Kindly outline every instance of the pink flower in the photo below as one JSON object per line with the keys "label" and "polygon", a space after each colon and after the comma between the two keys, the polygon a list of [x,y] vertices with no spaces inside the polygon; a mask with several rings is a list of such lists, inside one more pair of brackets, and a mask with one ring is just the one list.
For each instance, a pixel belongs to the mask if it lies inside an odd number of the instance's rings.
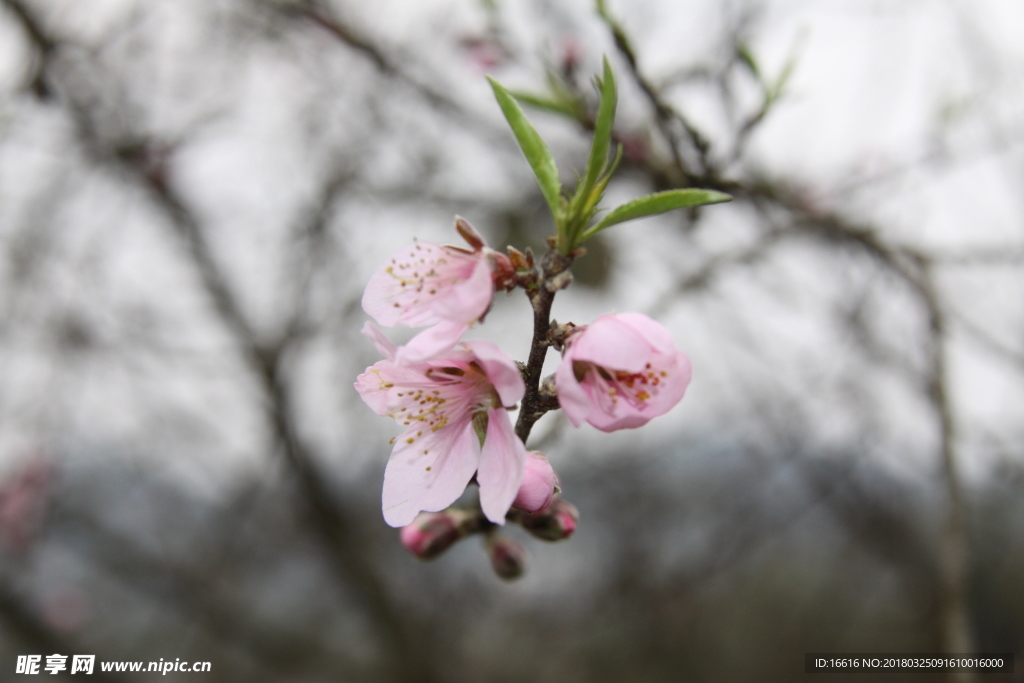
{"label": "pink flower", "polygon": [[382,501],[385,521],[395,527],[409,525],[420,511],[441,511],[458,499],[475,473],[480,490],[482,512],[494,523],[502,524],[522,481],[526,450],[514,431],[506,408],[521,400],[526,390],[516,365],[493,343],[482,341],[463,342],[431,360],[401,365],[394,360],[398,349],[370,322],[362,328],[386,357],[358,376],[355,386],[366,403],[379,414],[391,416],[406,429],[397,439],[386,469]]}
{"label": "pink flower", "polygon": [[681,400],[690,381],[692,371],[689,358],[675,347],[670,333],[661,325],[639,312],[600,316],[593,324],[579,328],[570,334],[563,352],[562,361],[556,373],[556,385],[560,405],[572,425],[577,427],[585,421],[605,432],[642,426],[650,420],[667,412]]}
{"label": "pink flower", "polygon": [[538,451],[528,451],[521,485],[511,506],[528,512],[534,512],[544,509],[551,503],[554,496],[557,484],[557,477],[546,456]]}
{"label": "pink flower", "polygon": [[489,248],[476,230],[464,218],[456,217],[456,228],[472,249],[420,241],[397,251],[374,273],[366,287],[362,301],[363,309],[379,324],[390,327],[400,324],[410,327],[434,326],[418,335],[399,350],[395,360],[400,363],[414,363],[428,359],[451,348],[458,341],[469,326],[483,318],[490,307],[496,282],[502,287],[515,272],[508,257]]}

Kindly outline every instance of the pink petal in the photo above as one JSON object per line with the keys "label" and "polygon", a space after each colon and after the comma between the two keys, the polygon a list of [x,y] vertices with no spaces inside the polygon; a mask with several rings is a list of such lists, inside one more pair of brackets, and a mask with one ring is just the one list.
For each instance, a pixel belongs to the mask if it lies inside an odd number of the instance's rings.
{"label": "pink petal", "polygon": [[442,321],[418,334],[405,345],[399,348],[395,355],[395,363],[405,365],[422,362],[436,357],[450,350],[459,340],[468,328],[467,324],[450,321]]}
{"label": "pink petal", "polygon": [[614,316],[602,316],[570,340],[577,359],[588,361],[608,369],[614,369],[632,373],[642,370],[651,357],[652,347],[637,331]]}
{"label": "pink petal", "polygon": [[525,384],[517,366],[498,346],[491,342],[482,340],[467,341],[463,345],[471,350],[491,382],[504,406],[510,407],[522,399],[525,393]]}
{"label": "pink petal", "polygon": [[360,332],[370,338],[379,352],[390,360],[394,360],[397,347],[394,343],[383,334],[379,328],[367,320]]}
{"label": "pink petal", "polygon": [[556,373],[555,379],[558,398],[561,409],[573,427],[579,427],[588,417],[592,409],[592,400],[585,390],[576,379],[573,367],[575,356],[571,346],[565,352]]}
{"label": "pink petal", "polygon": [[392,387],[382,376],[382,372],[392,362],[384,360],[375,364],[358,376],[354,386],[366,404],[379,415],[387,415],[389,407],[388,389]]}
{"label": "pink petal", "polygon": [[610,432],[641,427],[657,415],[640,412],[633,408],[628,406],[612,412],[606,412],[595,410],[589,415],[587,421],[596,428],[605,432]]}
{"label": "pink petal", "polygon": [[382,497],[384,519],[391,527],[402,527],[412,522],[420,511],[439,511],[448,507],[460,497],[477,468],[480,460],[480,446],[478,438],[468,419],[433,432],[427,432],[417,439],[415,427],[399,437],[386,467]]}
{"label": "pink petal", "polygon": [[411,386],[423,385],[424,379],[422,371],[417,368],[399,366],[389,360],[381,360],[359,375],[354,385],[362,398],[374,411],[381,415],[390,415],[394,409],[404,406],[409,401],[399,396]]}
{"label": "pink petal", "polygon": [[[416,245],[422,248],[422,244],[416,244],[403,247],[392,254],[374,273],[367,284],[361,301],[364,311],[380,324],[389,327],[396,326],[405,312],[405,307],[402,300],[402,291],[397,280],[388,269],[394,267],[395,262],[402,262],[414,258]],[[440,247],[426,243],[432,247]]]}
{"label": "pink petal", "polygon": [[657,351],[663,353],[671,353],[675,351],[675,342],[670,332],[662,325],[646,315],[636,312],[627,312],[614,315],[616,319],[632,328],[649,344]]}
{"label": "pink petal", "polygon": [[467,323],[477,322],[487,311],[493,298],[493,282],[489,263],[483,252],[477,252],[474,256],[476,262],[468,278],[456,284],[443,294],[435,297],[431,304],[433,312],[440,318]]}
{"label": "pink petal", "polygon": [[477,478],[480,488],[480,499],[481,507],[486,517],[495,524],[504,524],[506,515],[520,487],[527,452],[521,441],[514,433],[508,412],[500,408],[493,408],[488,411],[488,425],[485,439],[480,456]]}
{"label": "pink petal", "polygon": [[675,350],[669,355],[656,357],[652,367],[656,371],[664,371],[668,374],[662,379],[657,392],[653,392],[648,402],[648,408],[652,416],[659,416],[667,412],[677,404],[683,397],[692,377],[692,366],[689,358],[683,351]]}
{"label": "pink petal", "polygon": [[528,451],[524,467],[522,483],[511,506],[529,512],[534,512],[546,508],[552,501],[555,489],[556,475],[548,460],[542,453],[535,451]]}
{"label": "pink petal", "polygon": [[[428,242],[418,242],[396,251],[371,277],[364,292],[362,303],[364,310],[380,324],[390,327],[400,323],[412,327],[431,325],[441,320],[435,309],[437,302],[453,295],[452,289],[473,276],[478,261],[472,252],[465,252]],[[485,304],[477,317],[487,310]],[[461,322],[471,322],[474,318],[467,318]]]}

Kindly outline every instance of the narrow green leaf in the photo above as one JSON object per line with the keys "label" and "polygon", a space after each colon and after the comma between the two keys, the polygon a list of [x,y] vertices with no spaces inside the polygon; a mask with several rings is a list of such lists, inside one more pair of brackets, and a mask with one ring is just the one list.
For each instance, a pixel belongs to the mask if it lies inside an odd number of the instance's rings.
{"label": "narrow green leaf", "polygon": [[759,81],[763,81],[759,66],[753,54],[748,46],[742,44],[737,46],[736,54],[741,63],[745,65],[750,71]]}
{"label": "narrow green leaf", "polygon": [[488,77],[496,98],[516,138],[518,143],[533,171],[543,194],[553,214],[557,218],[561,188],[557,169],[554,159],[545,143],[519,107],[511,93],[493,79]]}
{"label": "narrow green leaf", "polygon": [[603,62],[603,77],[598,82],[600,93],[600,102],[595,125],[593,142],[582,187],[585,194],[589,193],[608,164],[608,153],[611,141],[614,120],[617,103],[617,91],[613,73],[606,56]]}
{"label": "narrow green leaf", "polygon": [[540,95],[519,91],[509,91],[514,98],[521,103],[535,108],[569,117],[573,119],[579,118],[581,108],[579,103],[573,100],[561,97],[554,96]]}
{"label": "narrow green leaf", "polygon": [[793,73],[797,64],[797,57],[794,53],[787,61],[775,82],[768,90],[766,100],[768,105],[772,104],[781,96]]}
{"label": "narrow green leaf", "polygon": [[689,188],[662,192],[644,196],[621,205],[609,212],[603,219],[582,234],[584,240],[610,226],[631,220],[659,214],[677,209],[730,201],[732,197],[727,194],[711,190]]}

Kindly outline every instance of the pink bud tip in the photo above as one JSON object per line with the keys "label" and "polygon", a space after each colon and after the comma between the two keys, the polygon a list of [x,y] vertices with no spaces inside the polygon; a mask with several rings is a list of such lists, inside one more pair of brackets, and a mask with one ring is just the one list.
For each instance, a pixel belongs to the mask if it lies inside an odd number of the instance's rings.
{"label": "pink bud tip", "polygon": [[570,503],[559,498],[547,509],[524,517],[521,522],[523,528],[539,539],[550,541],[557,541],[569,538],[575,531],[579,516],[578,510]]}
{"label": "pink bud tip", "polygon": [[524,468],[523,479],[512,505],[514,507],[529,512],[535,512],[543,509],[550,505],[554,495],[556,483],[556,475],[547,458],[543,453],[536,451],[528,451]]}
{"label": "pink bud tip", "polygon": [[419,514],[412,523],[402,528],[400,535],[401,542],[408,551],[421,559],[431,559],[441,554],[455,543],[462,535],[457,522],[451,515],[445,513],[425,512]]}
{"label": "pink bud tip", "polygon": [[501,579],[510,580],[518,578],[524,573],[526,561],[526,550],[517,542],[499,533],[490,533],[486,539],[486,550],[494,571]]}

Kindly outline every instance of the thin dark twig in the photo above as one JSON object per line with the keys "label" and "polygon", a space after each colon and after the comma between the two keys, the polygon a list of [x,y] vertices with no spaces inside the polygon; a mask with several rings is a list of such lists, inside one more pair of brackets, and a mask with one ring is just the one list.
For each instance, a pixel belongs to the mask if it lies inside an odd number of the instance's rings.
{"label": "thin dark twig", "polygon": [[[669,104],[663,97],[657,88],[639,69],[637,57],[631,41],[620,23],[599,3],[598,13],[610,30],[616,46],[628,65],[631,75],[654,109],[659,130],[667,142],[676,168],[680,175],[679,185],[691,185],[695,178],[713,175],[709,160],[710,145],[708,141],[684,114]],[[683,157],[680,149],[681,141],[672,129],[672,122],[678,122],[682,127],[692,148],[698,154],[700,169],[692,170]]]}
{"label": "thin dark twig", "polygon": [[[781,184],[761,181],[753,184],[746,198],[767,201],[792,214],[794,228],[832,241],[861,249],[887,270],[903,281],[918,300],[928,319],[927,360],[924,382],[924,389],[937,424],[939,441],[939,457],[947,504],[947,514],[938,551],[937,564],[940,584],[938,636],[945,652],[951,654],[972,652],[974,643],[968,605],[971,564],[968,535],[967,508],[956,453],[954,415],[949,393],[946,344],[948,333],[946,316],[933,280],[935,263],[924,254],[909,248],[894,248],[887,245],[873,227],[853,223],[834,213],[807,210],[798,199]],[[976,680],[976,676],[969,672],[954,672],[949,680],[965,683]]]}
{"label": "thin dark twig", "polygon": [[[268,399],[270,421],[284,457],[303,491],[302,499],[313,527],[324,542],[339,578],[356,586],[381,639],[395,656],[387,662],[393,680],[429,682],[435,679],[419,646],[410,639],[399,615],[401,611],[392,601],[360,542],[353,517],[331,493],[311,454],[306,449],[294,429],[293,402],[285,380],[282,360],[286,349],[280,345],[262,344],[236,299],[206,239],[200,223],[167,181],[166,155],[161,155],[155,166],[150,154],[128,154],[107,145],[97,136],[88,113],[71,97],[60,98],[58,89],[56,101],[72,118],[82,148],[96,163],[103,163],[125,174],[142,188],[170,220],[171,224],[183,240],[205,291],[211,299],[218,317],[236,340],[244,357],[257,374]],[[59,40],[48,34],[28,9],[17,0],[1,0],[22,18],[28,36],[42,53],[57,49]],[[160,147],[143,141],[134,146],[145,152]]]}
{"label": "thin dark twig", "polygon": [[648,308],[648,315],[656,318],[661,316],[684,294],[706,287],[727,268],[739,265],[746,265],[766,257],[771,247],[785,236],[795,234],[791,231],[771,230],[764,233],[750,245],[737,251],[715,255],[708,259],[695,271],[682,276],[652,304]]}
{"label": "thin dark twig", "polygon": [[541,377],[547,350],[551,343],[549,335],[551,326],[550,313],[556,292],[568,284],[568,270],[574,258],[552,249],[544,256],[534,277],[527,285],[527,291],[534,313],[533,337],[527,363],[523,371],[526,390],[515,429],[518,436],[525,445],[536,421],[548,411],[557,407],[557,401],[542,390]]}
{"label": "thin dark twig", "polygon": [[501,146],[505,139],[498,130],[479,117],[473,115],[446,93],[411,73],[379,46],[339,17],[328,8],[317,3],[305,2],[282,2],[276,5],[283,14],[301,18],[313,23],[342,43],[369,60],[382,74],[409,87],[436,109],[459,119],[468,126]]}
{"label": "thin dark twig", "polygon": [[49,36],[39,21],[21,0],[0,0],[3,6],[7,7],[15,17],[28,37],[31,45],[36,49],[36,58],[27,76],[28,87],[39,100],[49,100],[53,95],[47,83],[45,76],[47,68],[58,46],[58,42]]}
{"label": "thin dark twig", "polygon": [[328,489],[324,477],[311,454],[305,448],[294,427],[293,402],[282,362],[288,346],[268,346],[260,344],[230,290],[196,220],[176,195],[165,185],[149,183],[154,198],[174,220],[175,226],[184,237],[204,285],[227,327],[233,331],[243,351],[258,374],[269,399],[269,411],[276,439],[303,492],[303,500],[309,511],[309,521],[331,551],[329,556],[340,577],[360,587],[361,595],[384,641],[401,656],[390,662],[396,681],[434,681],[420,650],[408,637],[397,607],[392,601],[376,571],[364,552],[352,516]]}

